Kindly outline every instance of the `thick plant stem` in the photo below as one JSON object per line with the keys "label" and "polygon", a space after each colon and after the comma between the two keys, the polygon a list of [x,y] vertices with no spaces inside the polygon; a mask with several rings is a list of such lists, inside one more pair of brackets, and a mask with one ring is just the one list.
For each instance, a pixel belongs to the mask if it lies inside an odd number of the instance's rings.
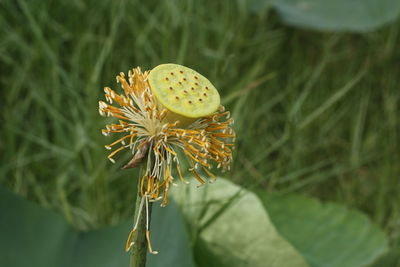
{"label": "thick plant stem", "polygon": [[[135,224],[139,215],[139,219],[137,227],[137,232],[136,232],[133,240],[134,244],[131,249],[130,260],[130,267],[146,267],[147,244],[146,235],[146,230],[147,218],[148,222],[150,228],[150,224],[152,205],[150,201],[146,207],[146,201],[145,196],[140,196],[140,179],[138,179],[138,189],[134,220]],[[142,200],[143,202],[141,206]]]}

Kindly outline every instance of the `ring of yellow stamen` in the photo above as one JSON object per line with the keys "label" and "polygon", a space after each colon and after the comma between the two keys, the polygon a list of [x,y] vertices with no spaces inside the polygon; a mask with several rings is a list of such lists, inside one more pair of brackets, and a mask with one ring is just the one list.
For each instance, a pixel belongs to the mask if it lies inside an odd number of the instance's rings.
{"label": "ring of yellow stamen", "polygon": [[[168,103],[160,103],[162,98],[157,93],[157,86],[151,85],[151,75],[157,78],[157,73],[165,67],[159,66],[152,70],[150,75],[146,72],[142,73],[139,68],[129,71],[128,78],[122,73],[117,76],[117,82],[121,84],[125,94],[118,94],[108,87],[104,89],[107,102],[99,101],[99,113],[103,116],[119,118],[119,123],[109,124],[101,132],[106,136],[115,133],[122,135],[115,141],[105,147],[110,150],[119,144],[122,144],[107,156],[114,163],[113,156],[127,148],[135,155],[127,165],[134,166],[145,160],[144,175],[140,177],[140,186],[139,191],[142,198],[139,209],[145,208],[148,217],[148,202],[154,202],[162,199],[162,206],[168,205],[168,194],[171,185],[175,185],[173,175],[175,166],[180,180],[186,184],[180,162],[181,158],[178,150],[182,151],[184,156],[189,164],[189,170],[202,186],[206,182],[205,177],[209,177],[211,182],[215,181],[216,177],[211,171],[213,164],[222,171],[229,170],[233,154],[235,135],[231,127],[233,120],[223,106],[219,106],[219,94],[212,95],[215,89],[209,81],[196,72],[182,66],[171,64],[166,64],[170,67],[178,66],[177,70],[172,70],[165,79],[165,84],[177,82],[173,79],[182,78],[174,85],[169,85],[166,90],[171,94],[177,94],[173,100],[185,101],[182,105],[175,103],[175,108],[167,105]],[[125,249],[129,250],[133,244],[133,238],[136,233],[138,218],[134,227],[131,231],[126,242]],[[150,242],[149,221],[146,217],[146,238],[150,252],[155,253],[152,249]],[[198,93],[199,86],[206,91],[198,96],[202,100],[190,99]],[[192,111],[198,109],[202,109],[203,115]],[[184,105],[189,105],[196,108],[186,110]],[[195,75],[191,78],[183,75],[191,74]],[[178,84],[182,89],[178,90]]]}

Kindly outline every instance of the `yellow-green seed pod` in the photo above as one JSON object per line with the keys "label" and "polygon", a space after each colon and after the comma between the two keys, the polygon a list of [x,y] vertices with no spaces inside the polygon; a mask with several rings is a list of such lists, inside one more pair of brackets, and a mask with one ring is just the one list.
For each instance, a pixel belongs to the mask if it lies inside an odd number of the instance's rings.
{"label": "yellow-green seed pod", "polygon": [[162,105],[169,110],[178,115],[194,119],[210,115],[216,111],[220,104],[220,97],[218,92],[209,80],[197,72],[184,66],[175,64],[162,64],[151,70],[148,77],[148,82],[153,93]]}

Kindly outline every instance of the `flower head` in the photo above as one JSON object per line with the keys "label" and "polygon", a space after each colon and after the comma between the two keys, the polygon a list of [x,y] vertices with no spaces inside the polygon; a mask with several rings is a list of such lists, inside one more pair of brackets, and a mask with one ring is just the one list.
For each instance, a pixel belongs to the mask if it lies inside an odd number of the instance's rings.
{"label": "flower head", "polygon": [[101,132],[107,136],[113,133],[122,134],[120,138],[105,147],[110,150],[119,146],[107,156],[114,163],[114,156],[122,150],[131,150],[134,155],[132,159],[124,168],[133,168],[143,161],[145,168],[140,183],[140,194],[150,201],[162,200],[162,207],[168,203],[168,193],[171,185],[175,184],[176,176],[185,183],[181,162],[185,157],[189,166],[189,170],[201,184],[206,184],[200,174],[203,173],[213,181],[217,178],[211,171],[213,166],[225,170],[230,168],[235,135],[231,127],[233,120],[230,115],[220,104],[220,98],[216,89],[204,76],[186,67],[174,64],[164,64],[158,66],[149,72],[142,73],[139,67],[128,72],[128,79],[122,72],[116,78],[125,93],[119,95],[107,86],[104,90],[107,102],[99,101],[99,113],[103,116],[115,117],[119,119],[118,123],[108,125]]}

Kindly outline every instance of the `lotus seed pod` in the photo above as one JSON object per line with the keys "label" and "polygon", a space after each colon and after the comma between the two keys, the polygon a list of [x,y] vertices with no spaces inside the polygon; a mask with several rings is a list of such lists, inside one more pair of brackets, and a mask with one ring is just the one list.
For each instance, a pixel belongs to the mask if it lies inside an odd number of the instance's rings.
{"label": "lotus seed pod", "polygon": [[162,64],[151,70],[148,79],[150,87],[160,104],[177,115],[193,119],[210,115],[216,111],[220,104],[220,97],[218,92],[209,80],[197,72],[187,67],[175,64]]}

